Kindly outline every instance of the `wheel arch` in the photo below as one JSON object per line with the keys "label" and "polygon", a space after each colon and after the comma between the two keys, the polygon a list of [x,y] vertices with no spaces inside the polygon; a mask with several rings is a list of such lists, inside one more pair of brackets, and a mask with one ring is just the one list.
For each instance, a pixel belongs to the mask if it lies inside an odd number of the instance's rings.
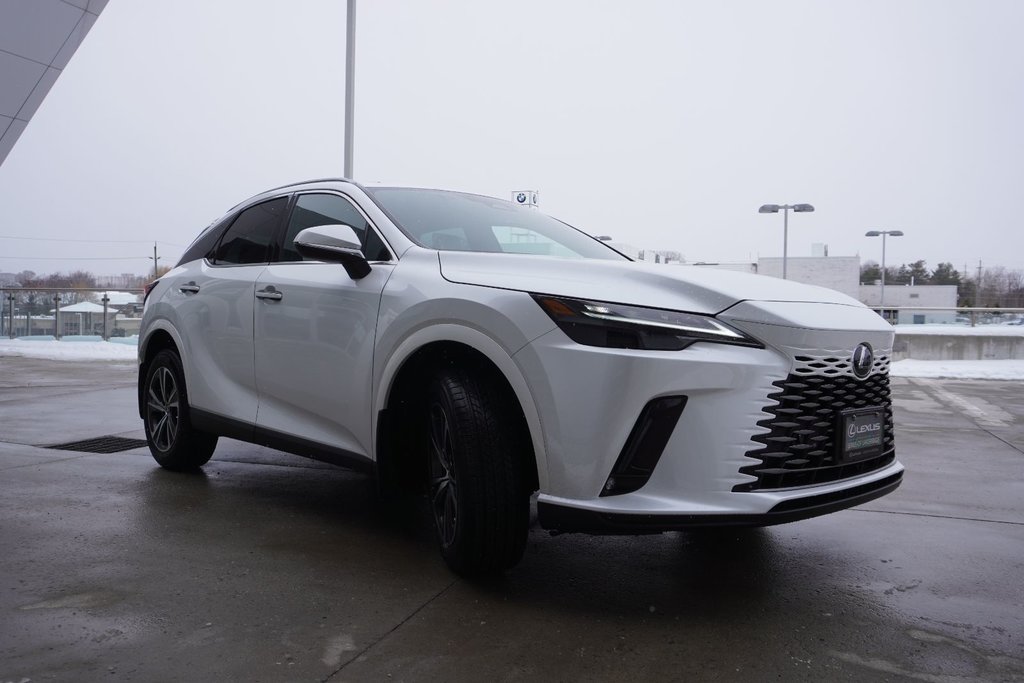
{"label": "wheel arch", "polygon": [[547,482],[546,454],[540,417],[528,383],[509,353],[493,339],[477,330],[459,325],[445,324],[419,330],[399,344],[384,363],[378,381],[373,416],[374,452],[382,479],[396,474],[395,468],[402,465],[402,444],[394,436],[398,430],[394,428],[402,408],[421,395],[425,395],[424,387],[431,374],[445,363],[472,363],[490,376],[518,409],[518,416],[528,436],[529,455],[524,458],[527,478],[533,488],[545,489]]}
{"label": "wheel arch", "polygon": [[173,328],[158,323],[147,334],[144,340],[140,340],[138,357],[139,367],[138,396],[138,408],[140,417],[144,417],[144,391],[143,387],[150,362],[161,350],[168,349],[175,351],[178,355],[186,372],[186,382],[187,378],[186,360],[182,353],[180,340]]}

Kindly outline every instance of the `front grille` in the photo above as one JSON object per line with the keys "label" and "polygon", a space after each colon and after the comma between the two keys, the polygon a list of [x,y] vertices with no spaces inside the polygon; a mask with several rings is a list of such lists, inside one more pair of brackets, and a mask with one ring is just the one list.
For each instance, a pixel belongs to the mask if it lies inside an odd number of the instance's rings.
{"label": "front grille", "polygon": [[[842,350],[820,355],[796,355],[793,373],[798,375],[805,376],[817,375],[854,377],[852,362],[853,350]],[[889,349],[882,350],[876,355],[872,365],[871,373],[887,373],[890,365]]]}
{"label": "front grille", "polygon": [[[751,438],[762,446],[749,451],[745,455],[758,462],[740,468],[741,473],[757,477],[756,481],[737,485],[732,490],[739,492],[797,487],[837,481],[883,468],[895,460],[892,409],[888,373],[876,373],[863,380],[845,376],[809,376],[793,374],[773,384],[780,390],[767,396],[774,403],[763,410],[773,417],[757,422],[758,426],[769,428],[769,432]],[[836,458],[836,415],[847,408],[884,407],[885,419],[882,455],[849,463],[841,462]]]}

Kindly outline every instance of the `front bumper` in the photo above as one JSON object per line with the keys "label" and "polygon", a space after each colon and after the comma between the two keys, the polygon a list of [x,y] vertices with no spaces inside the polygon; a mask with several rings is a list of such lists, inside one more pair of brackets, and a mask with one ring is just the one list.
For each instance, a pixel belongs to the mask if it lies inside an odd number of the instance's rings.
{"label": "front bumper", "polygon": [[[802,358],[843,354],[865,340],[884,354],[892,345],[892,331],[869,310],[845,306],[840,324],[850,329],[815,330],[769,322],[730,321],[767,345],[763,350],[701,342],[681,351],[665,352],[588,347],[575,344],[558,329],[542,336],[516,354],[516,360],[529,378],[541,419],[545,450],[546,484],[537,496],[540,525],[551,530],[602,533],[640,533],[709,525],[768,525],[811,517],[856,505],[891,492],[900,484],[904,467],[890,455],[875,469],[864,468],[831,480],[797,480],[780,488],[766,483],[764,477],[751,474],[751,466],[760,463],[752,453],[763,446],[757,440],[775,432],[765,425],[778,385],[804,369]],[[605,487],[644,407],[660,397],[686,397],[685,407],[646,483],[631,492],[609,495]],[[878,366],[873,376],[887,372],[887,364]],[[796,304],[803,313],[815,304]]]}

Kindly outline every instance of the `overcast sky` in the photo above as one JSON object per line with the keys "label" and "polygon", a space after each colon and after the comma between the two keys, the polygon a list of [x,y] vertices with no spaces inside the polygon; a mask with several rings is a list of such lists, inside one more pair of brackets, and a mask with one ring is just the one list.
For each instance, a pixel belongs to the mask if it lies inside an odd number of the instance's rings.
{"label": "overcast sky", "polygon": [[[816,213],[791,215],[789,254],[808,257],[813,242],[828,243],[830,255],[880,260],[881,241],[862,236],[868,229],[901,229],[907,236],[888,240],[887,263],[952,261],[957,268],[997,265],[1024,270],[1024,231],[1020,224],[1024,157],[1024,1],[976,0],[614,2],[547,0],[509,2],[362,0],[358,4],[354,170],[355,180],[457,189],[507,198],[512,189],[538,189],[542,210],[586,230],[643,248],[679,250],[688,261],[743,261],[782,254],[782,216],[757,214],[761,203],[813,203]],[[345,0],[112,0],[0,169],[0,235],[81,240],[159,240],[162,263],[172,262],[201,229],[235,203],[278,184],[343,173]],[[146,271],[153,246],[142,243],[45,242],[0,238],[0,271],[89,269],[97,274]]]}

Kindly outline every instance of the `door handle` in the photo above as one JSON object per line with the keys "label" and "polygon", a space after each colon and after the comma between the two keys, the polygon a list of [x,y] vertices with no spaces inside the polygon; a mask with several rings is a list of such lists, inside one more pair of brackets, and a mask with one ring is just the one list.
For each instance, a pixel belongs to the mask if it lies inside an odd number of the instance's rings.
{"label": "door handle", "polygon": [[196,285],[194,281],[188,283],[179,287],[179,291],[186,294],[191,293],[198,293],[200,290],[200,286]]}
{"label": "door handle", "polygon": [[264,289],[256,291],[255,296],[261,299],[274,301],[278,301],[283,298],[283,294],[275,289],[273,286],[269,286]]}

